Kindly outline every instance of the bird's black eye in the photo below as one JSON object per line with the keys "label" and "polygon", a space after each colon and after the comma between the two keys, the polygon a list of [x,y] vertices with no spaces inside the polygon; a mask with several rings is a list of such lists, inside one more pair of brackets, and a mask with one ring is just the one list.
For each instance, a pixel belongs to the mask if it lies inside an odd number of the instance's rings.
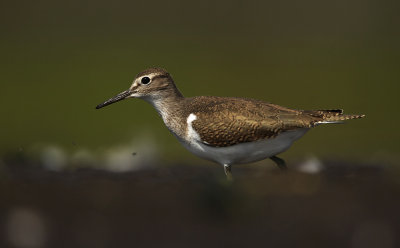
{"label": "bird's black eye", "polygon": [[141,83],[143,84],[147,84],[151,81],[149,77],[144,77],[141,79]]}

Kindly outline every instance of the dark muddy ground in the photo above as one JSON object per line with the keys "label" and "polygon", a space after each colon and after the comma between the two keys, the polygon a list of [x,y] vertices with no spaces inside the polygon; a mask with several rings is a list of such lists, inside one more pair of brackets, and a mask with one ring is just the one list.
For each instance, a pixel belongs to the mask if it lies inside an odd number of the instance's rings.
{"label": "dark muddy ground", "polygon": [[292,169],[284,173],[274,168],[265,169],[252,166],[239,166],[234,168],[235,181],[230,184],[225,181],[221,169],[207,165],[173,165],[126,173],[114,173],[91,169],[82,169],[60,172],[51,172],[22,161],[8,161],[1,170],[0,205],[1,247],[364,247],[400,247],[400,189],[399,174],[389,166],[368,165],[327,161],[323,170],[319,173],[309,174]]}

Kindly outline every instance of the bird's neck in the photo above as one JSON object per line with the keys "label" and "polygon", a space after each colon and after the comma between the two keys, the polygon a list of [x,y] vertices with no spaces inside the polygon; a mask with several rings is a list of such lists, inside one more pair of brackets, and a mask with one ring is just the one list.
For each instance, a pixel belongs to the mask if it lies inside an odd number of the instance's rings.
{"label": "bird's neck", "polygon": [[178,137],[182,135],[179,130],[182,130],[186,127],[181,127],[182,123],[186,122],[182,122],[180,113],[181,113],[183,108],[182,103],[185,98],[177,89],[173,91],[163,95],[159,95],[155,97],[144,99],[147,101],[154,107],[163,120],[168,129]]}

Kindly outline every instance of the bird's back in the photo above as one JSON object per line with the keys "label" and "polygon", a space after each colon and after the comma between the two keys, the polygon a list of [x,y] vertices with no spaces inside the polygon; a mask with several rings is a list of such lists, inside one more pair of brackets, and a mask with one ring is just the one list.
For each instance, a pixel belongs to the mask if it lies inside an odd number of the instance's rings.
{"label": "bird's back", "polygon": [[185,117],[194,114],[197,119],[193,121],[192,125],[194,129],[199,135],[203,142],[212,146],[222,147],[276,137],[280,133],[292,130],[299,129],[310,128],[320,123],[330,123],[357,118],[362,118],[362,115],[344,115],[341,110],[315,110],[308,111],[291,109],[277,105],[258,100],[242,98],[203,96],[186,98],[183,111]]}

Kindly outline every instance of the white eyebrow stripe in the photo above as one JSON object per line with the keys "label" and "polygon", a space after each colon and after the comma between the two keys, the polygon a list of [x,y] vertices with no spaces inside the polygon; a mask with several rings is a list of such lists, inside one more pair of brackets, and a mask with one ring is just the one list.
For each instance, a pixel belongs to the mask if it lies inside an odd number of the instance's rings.
{"label": "white eyebrow stripe", "polygon": [[149,77],[152,81],[152,79],[159,74],[155,73],[149,73],[151,74],[147,74],[140,77],[141,80],[143,77]]}

